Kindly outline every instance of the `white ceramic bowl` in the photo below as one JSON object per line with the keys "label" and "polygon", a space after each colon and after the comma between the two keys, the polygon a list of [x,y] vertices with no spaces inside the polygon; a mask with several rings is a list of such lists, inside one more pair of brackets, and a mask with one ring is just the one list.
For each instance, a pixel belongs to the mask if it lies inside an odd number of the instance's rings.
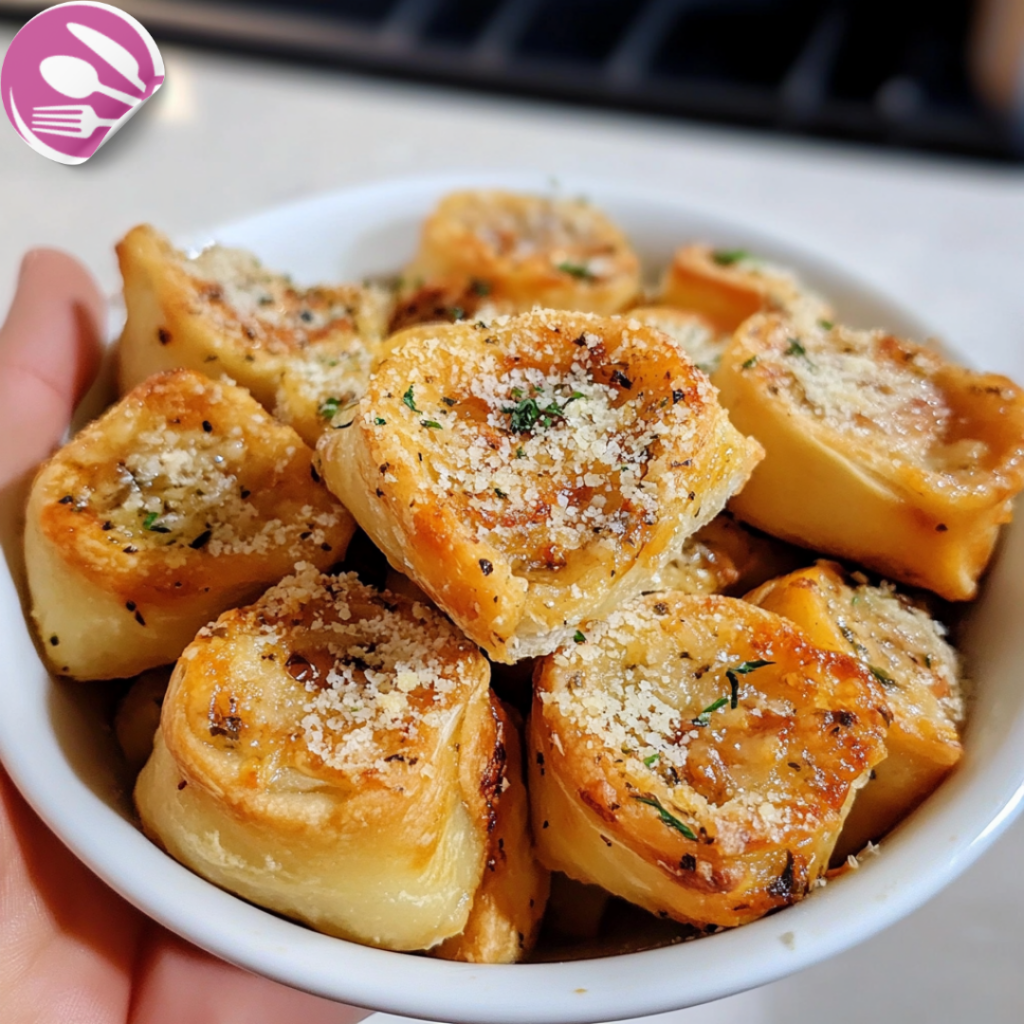
{"label": "white ceramic bowl", "polygon": [[[780,978],[860,942],[913,910],[963,871],[999,834],[1017,810],[1024,788],[1024,690],[1019,680],[1024,659],[1024,527],[1011,527],[962,638],[978,695],[972,705],[963,762],[953,777],[883,845],[881,854],[791,909],[739,929],[677,946],[589,961],[481,967],[377,950],[321,935],[255,907],[201,880],[148,843],[132,822],[127,780],[120,777],[113,741],[90,686],[51,679],[42,665],[26,627],[17,587],[21,581],[13,495],[0,517],[11,571],[0,567],[0,754],[17,784],[45,821],[85,863],[128,900],[179,935],[240,966],[321,996],[414,1017],[482,1024],[511,1022],[591,1022],[652,1014],[709,1001]],[[211,238],[253,249],[271,266],[289,270],[300,280],[339,280],[397,268],[413,252],[420,220],[440,196],[458,186],[493,185],[537,192],[552,191],[544,177],[474,177],[395,181],[321,197],[264,213],[212,233]],[[664,265],[679,242],[700,237],[722,247],[743,247],[796,266],[811,284],[834,300],[841,319],[859,326],[882,326],[917,337],[929,333],[918,320],[819,258],[744,227],[702,215],[669,197],[591,182],[562,184],[564,195],[585,195],[624,227],[651,268]]]}

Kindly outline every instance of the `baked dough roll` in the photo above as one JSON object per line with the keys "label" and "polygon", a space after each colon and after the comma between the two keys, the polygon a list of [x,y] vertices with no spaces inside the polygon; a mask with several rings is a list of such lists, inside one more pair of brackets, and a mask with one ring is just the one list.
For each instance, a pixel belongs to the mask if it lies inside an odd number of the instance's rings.
{"label": "baked dough roll", "polygon": [[492,698],[498,717],[506,757],[493,827],[490,833],[486,866],[464,931],[439,945],[434,952],[439,958],[476,963],[513,963],[521,960],[534,948],[547,902],[550,882],[548,872],[538,862],[535,855],[524,772],[521,735],[513,713],[496,698]]}
{"label": "baked dough roll", "polygon": [[443,199],[424,223],[419,250],[404,274],[404,280],[429,286],[437,282],[448,288],[459,284],[474,289],[501,310],[526,311],[536,306],[610,314],[626,308],[640,292],[640,263],[624,234],[602,213],[586,202],[488,190],[456,192]]}
{"label": "baked dough roll", "polygon": [[710,376],[715,372],[732,333],[720,333],[703,315],[668,306],[644,306],[634,308],[624,315],[645,325],[653,327],[665,333],[682,352],[702,370]]}
{"label": "baked dough roll", "polygon": [[507,663],[549,652],[570,641],[580,621],[606,614],[621,601],[646,588],[689,535],[712,518],[748,476],[761,451],[732,427],[706,377],[672,347],[661,333],[626,319],[538,310],[490,325],[448,324],[414,336],[379,366],[347,429],[335,429],[319,443],[324,478],[396,569],[412,578],[494,660]]}
{"label": "baked dough roll", "polygon": [[691,244],[678,249],[663,279],[658,303],[701,315],[721,334],[729,335],[751,316],[760,312],[783,312],[809,325],[819,320],[832,321],[834,313],[826,301],[808,289],[791,270],[760,259],[742,250],[716,250],[705,244]]}
{"label": "baked dough roll", "polygon": [[484,871],[505,756],[484,658],[443,616],[420,604],[361,585],[353,574],[324,577],[306,563],[252,606],[229,612],[199,634],[180,659],[165,698],[156,749],[138,781],[134,796],[146,833],[182,863],[222,888],[329,934],[395,950],[424,950],[463,930]]}
{"label": "baked dough roll", "polygon": [[856,790],[883,756],[888,709],[879,684],[856,659],[813,646],[790,622],[733,598],[668,593],[639,597],[585,631],[586,640],[547,657],[538,672],[531,724],[530,793],[539,856],[549,868],[603,888],[653,912],[700,927],[740,925],[802,898],[822,874]]}
{"label": "baked dough roll", "polygon": [[363,387],[362,350],[384,336],[392,299],[385,290],[349,285],[297,288],[288,277],[268,270],[249,252],[214,245],[191,257],[175,249],[164,236],[148,225],[133,228],[116,247],[123,278],[127,319],[119,344],[119,383],[123,394],[156,372],[185,366],[215,378],[225,377],[247,388],[263,406],[273,410],[282,370],[290,364],[308,359],[326,369],[333,358],[339,360],[327,397],[338,389],[348,370],[358,391]]}
{"label": "baked dough roll", "polygon": [[866,664],[883,686],[893,716],[886,742],[888,754],[859,795],[842,832],[837,853],[856,853],[887,832],[936,788],[963,755],[958,730],[964,717],[960,662],[955,650],[945,641],[943,626],[888,585],[870,586],[859,573],[848,579],[837,564],[820,560],[816,565],[769,582],[747,595],[747,600],[794,621],[818,646],[851,654]]}
{"label": "baked dough roll", "polygon": [[768,455],[731,507],[738,517],[771,534],[828,554],[849,558],[899,581],[925,587],[951,600],[971,599],[994,547],[1000,525],[1010,520],[1012,500],[1024,484],[1024,393],[1004,376],[974,372],[946,362],[937,352],[878,331],[803,330],[777,314],[752,318],[734,335],[715,380],[733,423],[762,442]]}
{"label": "baked dough roll", "polygon": [[312,466],[313,454],[291,428],[278,424],[242,389],[183,369],[151,378],[77,435],[42,466],[31,488],[26,515],[25,556],[33,615],[46,656],[55,672],[81,679],[126,678],[176,659],[201,627],[225,609],[252,599],[303,559],[324,568],[342,560],[356,524],[319,481]]}
{"label": "baked dough roll", "polygon": [[519,311],[509,300],[495,300],[492,294],[492,286],[481,279],[459,277],[445,280],[434,279],[425,283],[419,277],[402,285],[389,324],[389,330],[393,333],[424,324],[451,323],[467,320],[489,320],[499,315],[505,315]]}

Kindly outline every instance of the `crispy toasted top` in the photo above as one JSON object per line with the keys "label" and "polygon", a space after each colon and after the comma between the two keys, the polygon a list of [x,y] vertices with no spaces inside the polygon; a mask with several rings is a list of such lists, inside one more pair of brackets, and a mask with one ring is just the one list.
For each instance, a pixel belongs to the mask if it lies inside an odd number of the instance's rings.
{"label": "crispy toasted top", "polygon": [[1014,489],[1013,480],[1024,480],[1024,393],[1005,377],[976,373],[948,364],[935,350],[893,337],[883,331],[858,331],[843,327],[799,327],[782,316],[768,315],[752,318],[737,331],[729,357],[735,371],[756,376],[775,401],[793,412],[811,419],[821,428],[846,439],[869,457],[882,453],[887,462],[919,467],[932,478],[932,487],[967,490],[992,486]]}
{"label": "crispy toasted top", "polygon": [[585,641],[549,657],[538,677],[540,703],[577,775],[595,775],[610,786],[625,814],[656,813],[658,806],[677,819],[676,830],[716,840],[722,853],[741,852],[767,842],[800,842],[823,824],[835,824],[854,782],[884,756],[883,740],[889,713],[878,682],[855,659],[814,647],[786,620],[731,598],[667,593],[647,595],[619,608],[606,622],[586,626]]}
{"label": "crispy toasted top", "polygon": [[233,576],[246,558],[289,558],[293,561],[336,550],[339,559],[354,528],[349,515],[314,477],[311,452],[291,429],[275,422],[243,389],[181,369],[150,378],[68,443],[42,469],[35,485],[45,493],[40,523],[45,533],[87,573],[147,579],[155,586],[186,594],[208,584],[207,576]]}
{"label": "crispy toasted top", "polygon": [[[480,540],[508,552],[517,576],[562,568],[572,553],[594,545],[618,552],[623,561],[635,555],[669,501],[687,497],[697,485],[689,457],[705,443],[717,413],[714,391],[704,375],[676,351],[660,333],[631,320],[539,311],[490,324],[439,326],[435,333],[420,333],[382,364],[356,414],[382,451],[381,491],[398,479],[399,465],[410,463],[425,492],[420,500],[457,507],[460,520]],[[400,433],[414,435],[413,448],[400,444]]]}
{"label": "crispy toasted top", "polygon": [[470,696],[488,681],[487,665],[475,647],[432,607],[362,585],[354,574],[327,577],[305,562],[254,605],[227,613],[201,633],[183,655],[176,684],[183,689],[186,729],[201,745],[242,759],[267,776],[291,767],[311,782],[379,784],[393,788],[433,776],[432,752],[448,741]]}

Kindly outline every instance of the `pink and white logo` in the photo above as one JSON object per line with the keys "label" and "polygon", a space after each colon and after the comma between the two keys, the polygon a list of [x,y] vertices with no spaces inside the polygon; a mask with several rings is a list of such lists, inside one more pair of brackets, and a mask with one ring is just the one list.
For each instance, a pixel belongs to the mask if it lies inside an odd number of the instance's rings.
{"label": "pink and white logo", "polygon": [[17,34],[6,53],[0,73],[0,91],[5,111],[20,136],[33,150],[55,161],[70,165],[84,163],[155,93],[164,80],[164,66],[159,50],[147,30],[131,15],[104,3],[83,0],[50,7],[29,21]]}

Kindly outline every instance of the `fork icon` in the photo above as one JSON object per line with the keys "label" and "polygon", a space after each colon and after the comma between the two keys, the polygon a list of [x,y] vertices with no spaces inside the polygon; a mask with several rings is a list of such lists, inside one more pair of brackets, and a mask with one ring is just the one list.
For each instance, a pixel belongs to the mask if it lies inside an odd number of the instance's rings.
{"label": "fork icon", "polygon": [[91,105],[56,105],[34,107],[31,128],[38,133],[78,138],[88,138],[100,127],[114,127],[120,119],[108,120],[99,117]]}

